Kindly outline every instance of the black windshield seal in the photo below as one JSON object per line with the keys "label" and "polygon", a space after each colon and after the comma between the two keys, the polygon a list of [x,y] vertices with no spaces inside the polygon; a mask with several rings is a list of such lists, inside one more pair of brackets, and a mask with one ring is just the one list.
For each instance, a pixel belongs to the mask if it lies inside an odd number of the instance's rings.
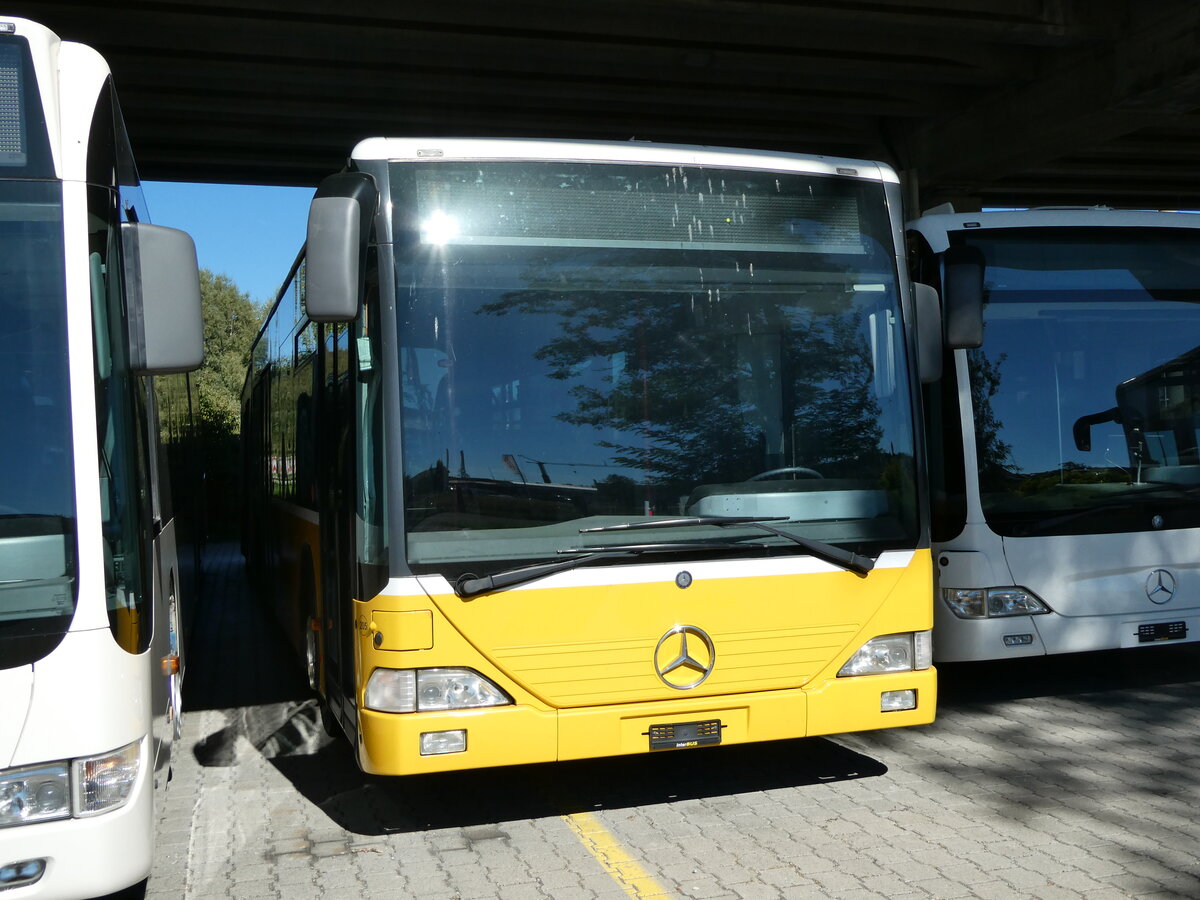
{"label": "black windshield seal", "polygon": [[981,511],[993,532],[1008,537],[1142,532],[1200,525],[1200,514],[1187,488],[1200,480],[1197,398],[1200,394],[1200,353],[1196,337],[1200,316],[1200,229],[1117,224],[1112,226],[1000,228],[955,233],[951,243],[978,248],[986,257],[985,339],[981,348],[967,352],[972,417]]}
{"label": "black windshield seal", "polygon": [[1116,533],[1200,527],[1200,508],[1196,503],[1200,485],[1158,485],[1139,489],[1131,489],[1130,493],[1108,497],[1096,504],[1072,509],[1054,509],[1041,516],[1014,513],[1006,514],[1000,510],[989,512],[989,524],[997,533],[1014,537]]}

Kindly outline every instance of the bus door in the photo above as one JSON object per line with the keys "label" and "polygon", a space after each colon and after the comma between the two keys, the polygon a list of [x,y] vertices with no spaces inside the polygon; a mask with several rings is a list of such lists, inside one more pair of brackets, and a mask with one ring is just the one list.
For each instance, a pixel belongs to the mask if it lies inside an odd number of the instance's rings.
{"label": "bus door", "polygon": [[257,588],[266,583],[267,542],[271,540],[269,524],[270,491],[266,486],[272,483],[268,472],[270,448],[270,410],[269,393],[272,371],[269,366],[263,368],[254,381],[245,405],[242,440],[243,454],[243,482],[246,492],[242,509],[242,548],[248,571]]}
{"label": "bus door", "polygon": [[349,348],[350,329],[344,324],[322,326],[319,376],[320,382],[318,441],[319,503],[322,523],[320,557],[322,612],[325,627],[323,648],[325,699],[334,717],[352,737],[356,729],[352,607],[355,552],[353,522],[355,489],[354,386]]}
{"label": "bus door", "polygon": [[[148,440],[148,466],[155,475],[149,479],[152,522],[150,557],[152,568],[149,589],[152,593],[153,659],[159,662],[151,685],[154,716],[153,727],[157,756],[155,764],[156,777],[170,761],[172,743],[182,735],[183,636],[177,595],[179,578],[178,569],[176,524],[173,509],[170,477],[165,450],[157,440]],[[145,401],[148,435],[156,435],[161,432],[153,388],[145,386]]]}

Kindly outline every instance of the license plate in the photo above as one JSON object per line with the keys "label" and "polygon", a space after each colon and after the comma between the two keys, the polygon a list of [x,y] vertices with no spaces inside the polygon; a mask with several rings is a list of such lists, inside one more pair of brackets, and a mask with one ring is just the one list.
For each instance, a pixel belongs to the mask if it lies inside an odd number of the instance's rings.
{"label": "license plate", "polygon": [[1138,629],[1138,643],[1160,642],[1185,639],[1187,635],[1187,622],[1180,621],[1177,622],[1141,624]]}
{"label": "license plate", "polygon": [[682,749],[721,743],[721,723],[719,719],[693,722],[653,725],[649,728],[649,742],[650,750]]}

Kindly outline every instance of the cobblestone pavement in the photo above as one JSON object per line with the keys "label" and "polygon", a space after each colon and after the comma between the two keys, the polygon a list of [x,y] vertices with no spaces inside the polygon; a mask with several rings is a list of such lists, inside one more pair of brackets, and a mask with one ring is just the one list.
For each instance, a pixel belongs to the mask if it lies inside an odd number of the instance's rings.
{"label": "cobblestone pavement", "polygon": [[277,633],[247,596],[235,547],[219,546],[210,552],[203,598],[190,642],[185,731],[161,814],[156,864],[147,888],[147,898],[408,897],[441,900],[626,897],[735,898],[998,897],[1200,897],[1200,649],[1182,646],[999,666],[986,663],[942,669],[939,720],[930,727],[636,757],[403,779],[378,779],[358,773],[347,745],[326,739]]}

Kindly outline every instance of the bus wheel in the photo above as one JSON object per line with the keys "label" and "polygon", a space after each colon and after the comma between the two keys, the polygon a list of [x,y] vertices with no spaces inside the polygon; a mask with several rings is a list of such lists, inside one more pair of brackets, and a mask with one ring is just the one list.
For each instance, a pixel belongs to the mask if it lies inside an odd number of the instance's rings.
{"label": "bus wheel", "polygon": [[337,738],[341,736],[341,730],[334,716],[334,714],[325,697],[318,693],[318,703],[321,721],[323,729],[328,736],[333,738]]}
{"label": "bus wheel", "polygon": [[317,691],[319,686],[318,634],[319,621],[313,617],[309,617],[306,622],[305,637],[305,659],[308,683],[311,690]]}

